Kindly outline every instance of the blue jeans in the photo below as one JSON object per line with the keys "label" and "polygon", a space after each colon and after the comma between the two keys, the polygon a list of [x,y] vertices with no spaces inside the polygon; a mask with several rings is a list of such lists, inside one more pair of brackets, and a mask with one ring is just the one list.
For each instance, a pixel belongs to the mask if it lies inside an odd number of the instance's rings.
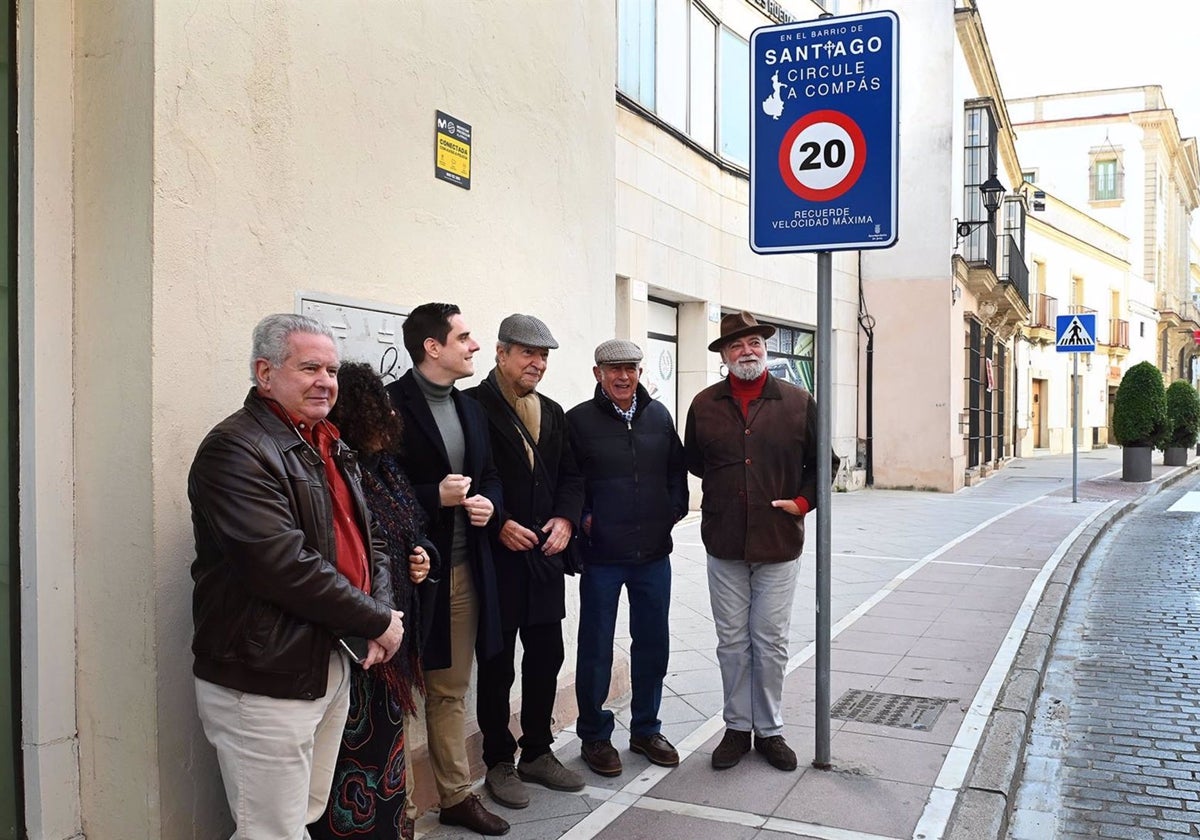
{"label": "blue jeans", "polygon": [[658,715],[669,656],[669,616],[671,577],[669,556],[640,565],[586,565],[580,580],[580,615],[577,660],[576,695],[579,712],[577,735],[583,741],[610,740],[614,727],[613,713],[603,707],[609,692],[613,657],[615,628],[621,589],[624,585],[628,592],[631,645],[631,679],[632,683],[631,734],[636,737],[647,737],[659,733],[661,725]]}

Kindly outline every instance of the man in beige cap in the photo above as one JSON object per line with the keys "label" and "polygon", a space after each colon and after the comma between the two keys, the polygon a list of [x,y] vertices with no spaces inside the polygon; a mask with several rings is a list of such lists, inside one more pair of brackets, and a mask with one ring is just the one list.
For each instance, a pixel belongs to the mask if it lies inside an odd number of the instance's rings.
{"label": "man in beige cap", "polygon": [[704,497],[701,532],[707,555],[710,600],[718,639],[717,655],[722,676],[726,733],[710,759],[715,770],[734,767],[752,746],[775,767],[789,772],[797,767],[796,755],[784,740],[781,702],[792,604],[806,515],[816,504],[817,408],[809,392],[771,376],[766,369],[766,340],[776,331],[747,312],[724,315],[719,336],[708,349],[719,353],[730,374],[724,379],[697,394],[687,416],[685,442],[688,470],[701,479]]}
{"label": "man in beige cap", "polygon": [[[531,801],[524,782],[536,783],[554,790],[577,791],[585,786],[580,774],[563,766],[553,754],[552,718],[557,692],[557,677],[565,656],[561,625],[565,615],[565,572],[573,573],[571,544],[574,526],[579,521],[583,500],[583,481],[571,452],[563,408],[537,390],[547,368],[550,352],[559,346],[547,326],[535,316],[517,313],[504,318],[499,327],[495,366],[481,385],[465,392],[477,400],[487,416],[493,459],[503,487],[503,503],[490,537],[497,578],[503,645],[498,655],[479,659],[477,715],[483,737],[483,756],[487,769],[485,784],[495,801],[512,808],[525,808]],[[514,679],[517,635],[522,641],[520,743],[510,733],[510,695]],[[515,761],[518,744],[521,752],[519,764]]]}
{"label": "man in beige cap", "polygon": [[585,564],[580,583],[580,614],[576,672],[577,730],[584,762],[600,776],[617,776],[623,771],[620,757],[610,741],[614,727],[613,713],[603,707],[609,691],[616,620],[622,586],[628,591],[632,688],[630,750],[661,766],[677,766],[679,753],[661,733],[660,706],[669,653],[670,560],[672,527],[688,511],[688,492],[682,445],[668,411],[639,384],[643,351],[631,341],[617,339],[602,342],[594,352],[595,396],[570,410],[567,415],[573,449],[586,481],[582,545]]}

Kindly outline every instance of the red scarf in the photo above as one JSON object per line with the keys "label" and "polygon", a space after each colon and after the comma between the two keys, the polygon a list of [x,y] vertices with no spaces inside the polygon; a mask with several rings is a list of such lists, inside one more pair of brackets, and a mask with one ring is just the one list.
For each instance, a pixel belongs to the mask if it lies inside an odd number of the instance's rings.
{"label": "red scarf", "polygon": [[292,425],[306,442],[319,454],[323,464],[330,496],[333,518],[337,570],[356,587],[365,592],[370,593],[370,581],[366,542],[357,522],[352,494],[332,455],[334,443],[340,439],[340,434],[334,425],[325,419],[313,427],[290,416],[282,406],[274,400],[266,399],[266,403],[280,419]]}

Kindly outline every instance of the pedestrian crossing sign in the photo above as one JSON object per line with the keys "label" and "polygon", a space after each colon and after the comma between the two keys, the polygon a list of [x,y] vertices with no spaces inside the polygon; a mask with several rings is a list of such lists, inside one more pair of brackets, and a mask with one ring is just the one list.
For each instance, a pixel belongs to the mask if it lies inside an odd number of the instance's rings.
{"label": "pedestrian crossing sign", "polygon": [[1096,330],[1095,326],[1096,316],[1094,312],[1085,314],[1056,315],[1056,352],[1094,352],[1096,348]]}

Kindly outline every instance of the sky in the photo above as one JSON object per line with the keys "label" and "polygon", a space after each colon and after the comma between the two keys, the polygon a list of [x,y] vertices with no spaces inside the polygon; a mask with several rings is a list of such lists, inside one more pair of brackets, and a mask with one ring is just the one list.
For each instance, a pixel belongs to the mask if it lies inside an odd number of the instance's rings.
{"label": "sky", "polygon": [[1193,0],[1143,0],[1133,3],[1110,0],[976,0],[1005,98],[1152,84],[1161,85],[1166,103],[1175,113],[1183,137],[1200,135],[1200,46],[1191,22],[1199,5]]}

